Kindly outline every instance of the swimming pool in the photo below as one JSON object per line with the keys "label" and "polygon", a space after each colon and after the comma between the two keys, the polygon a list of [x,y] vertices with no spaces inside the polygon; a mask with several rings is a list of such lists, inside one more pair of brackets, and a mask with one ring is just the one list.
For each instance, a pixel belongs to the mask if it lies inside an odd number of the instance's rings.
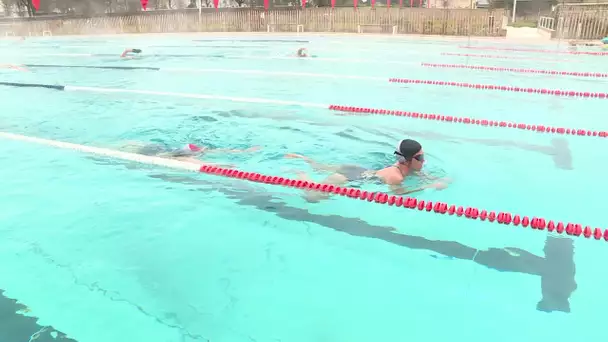
{"label": "swimming pool", "polygon": [[[321,203],[307,203],[296,189],[190,173],[2,138],[0,144],[1,176],[0,285],[4,297],[18,300],[30,309],[21,314],[38,318],[39,326],[51,326],[76,341],[371,341],[468,339],[501,341],[551,339],[600,340],[593,327],[600,325],[606,301],[601,295],[608,280],[597,271],[606,253],[606,242],[449,216],[379,205],[337,196]],[[0,131],[115,150],[129,140],[178,147],[191,142],[218,148],[263,147],[254,153],[209,156],[206,160],[237,165],[239,169],[294,178],[302,170],[319,182],[324,176],[300,161],[283,158],[286,153],[300,153],[326,163],[353,163],[376,169],[392,162],[394,146],[401,138],[416,138],[425,146],[427,172],[454,180],[445,191],[424,190],[417,198],[603,227],[605,138],[560,135],[388,116],[339,115],[324,108],[325,104],[410,111],[596,130],[606,130],[601,114],[606,99],[574,97],[387,82],[390,77],[596,92],[606,91],[605,79],[423,67],[422,62],[608,73],[603,57],[461,49],[462,42],[398,40],[382,38],[257,36],[196,42],[192,36],[150,36],[32,39],[22,43],[2,41],[0,63],[148,67],[161,70],[127,70],[31,67],[31,72],[0,71],[1,82],[67,85],[66,91],[34,88],[1,87]],[[141,47],[146,58],[130,60],[116,59],[124,48]],[[304,45],[319,58],[302,60],[285,57]],[[449,55],[445,53],[522,57],[507,59]],[[386,189],[371,183],[361,187],[376,191]]]}

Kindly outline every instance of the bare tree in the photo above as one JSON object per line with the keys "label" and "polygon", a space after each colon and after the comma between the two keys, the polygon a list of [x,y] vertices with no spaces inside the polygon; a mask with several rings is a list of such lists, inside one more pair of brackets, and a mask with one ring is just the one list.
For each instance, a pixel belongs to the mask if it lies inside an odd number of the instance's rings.
{"label": "bare tree", "polygon": [[32,5],[31,0],[17,0],[17,4],[16,4],[19,11],[20,15],[23,15],[25,12],[30,17],[34,15],[35,10]]}
{"label": "bare tree", "polygon": [[3,8],[3,12],[7,15],[12,15],[12,13],[14,2],[11,0],[1,0],[1,4]]}

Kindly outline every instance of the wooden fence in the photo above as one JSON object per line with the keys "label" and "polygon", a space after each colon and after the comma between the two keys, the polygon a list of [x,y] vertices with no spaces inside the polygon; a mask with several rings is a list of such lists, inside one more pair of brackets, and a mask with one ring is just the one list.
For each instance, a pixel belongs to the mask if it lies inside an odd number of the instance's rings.
{"label": "wooden fence", "polygon": [[553,30],[553,35],[555,38],[570,39],[600,39],[608,36],[608,3],[598,4],[588,4],[584,3],[576,4],[561,4],[557,6]]}
{"label": "wooden fence", "polygon": [[271,10],[267,12],[253,8],[209,10],[200,14],[197,10],[172,12],[168,11],[146,12],[136,15],[112,16],[84,18],[38,19],[0,22],[0,35],[13,35],[20,36],[49,34],[56,35],[69,35],[121,33],[215,32],[343,32],[413,34],[476,36],[505,36],[502,26],[504,10],[472,9],[379,8],[361,8],[355,11],[351,8],[320,8]]}

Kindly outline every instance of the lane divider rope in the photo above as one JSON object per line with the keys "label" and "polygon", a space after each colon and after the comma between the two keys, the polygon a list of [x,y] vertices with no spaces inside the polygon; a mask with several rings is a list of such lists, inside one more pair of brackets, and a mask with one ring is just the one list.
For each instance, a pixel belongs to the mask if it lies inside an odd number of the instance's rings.
{"label": "lane divider rope", "polygon": [[395,83],[420,84],[455,87],[468,88],[482,90],[489,90],[539,94],[545,95],[573,97],[594,98],[604,99],[608,97],[608,93],[600,92],[585,92],[569,90],[555,90],[543,88],[527,88],[511,86],[505,86],[459,82],[427,80],[396,78],[390,78],[388,82]]}
{"label": "lane divider rope", "polygon": [[608,137],[608,132],[577,128],[568,128],[545,125],[524,123],[448,115],[372,108],[338,105],[332,105],[305,102],[258,98],[232,97],[228,96],[204,94],[177,93],[158,91],[111,88],[36,84],[8,82],[0,82],[0,86],[6,86],[28,88],[42,88],[61,91],[77,91],[101,93],[136,94],[142,95],[165,96],[226,101],[248,103],[264,103],[326,109],[333,111],[366,115],[374,115],[397,116],[405,118],[430,120],[436,122],[465,124],[488,128],[506,128],[517,129],[541,133],[561,135],[573,135],[584,137],[599,137],[604,138]]}
{"label": "lane divider rope", "polygon": [[390,195],[382,192],[370,192],[359,189],[293,179],[285,177],[266,175],[258,173],[207,165],[200,166],[195,164],[168,159],[148,156],[83,145],[32,137],[6,132],[0,132],[0,138],[35,143],[43,145],[141,163],[150,164],[171,168],[203,173],[212,175],[239,179],[252,182],[299,189],[307,191],[314,191],[337,195],[351,199],[372,202],[377,204],[431,213],[453,216],[492,223],[532,229],[551,232],[590,239],[601,240],[608,241],[608,229],[594,228],[588,225],[569,223],[537,217],[530,217],[502,211],[490,211],[480,208],[459,206],[442,202],[427,201],[411,197]]}
{"label": "lane divider rope", "polygon": [[565,135],[569,135],[608,138],[608,131],[598,131],[583,129],[568,128],[529,124],[498,120],[481,119],[426,113],[381,109],[377,109],[361,107],[334,105],[330,105],[329,109],[335,111],[368,114],[397,116],[417,119],[421,119],[435,121],[450,123],[456,123],[486,127],[507,128],[524,130],[539,133]]}
{"label": "lane divider rope", "polygon": [[512,48],[508,48],[485,46],[459,46],[459,48],[471,49],[482,50],[509,51],[518,52],[532,52],[536,53],[557,54],[585,55],[589,55],[602,56],[608,55],[608,52],[602,52],[580,51],[564,51],[541,49]]}
{"label": "lane divider rope", "polygon": [[422,62],[421,65],[425,67],[442,68],[470,69],[474,70],[493,71],[505,72],[526,73],[567,76],[588,77],[604,78],[608,77],[608,73],[590,72],[564,71],[535,69],[517,68],[502,67],[469,65],[463,64],[446,64],[428,63]]}
{"label": "lane divider rope", "polygon": [[557,62],[572,61],[567,59],[551,59],[539,58],[525,57],[517,56],[495,55],[477,54],[455,53],[441,53],[441,55],[448,56],[470,57],[477,58],[503,59],[507,59],[511,60],[515,59],[520,60],[529,60],[542,61]]}

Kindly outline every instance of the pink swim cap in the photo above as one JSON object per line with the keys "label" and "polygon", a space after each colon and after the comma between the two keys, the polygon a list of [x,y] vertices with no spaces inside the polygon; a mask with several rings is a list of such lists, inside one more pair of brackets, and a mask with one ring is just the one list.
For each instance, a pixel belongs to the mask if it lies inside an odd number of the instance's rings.
{"label": "pink swim cap", "polygon": [[198,152],[202,151],[202,148],[196,145],[192,144],[188,144],[186,147],[187,150],[194,152]]}

